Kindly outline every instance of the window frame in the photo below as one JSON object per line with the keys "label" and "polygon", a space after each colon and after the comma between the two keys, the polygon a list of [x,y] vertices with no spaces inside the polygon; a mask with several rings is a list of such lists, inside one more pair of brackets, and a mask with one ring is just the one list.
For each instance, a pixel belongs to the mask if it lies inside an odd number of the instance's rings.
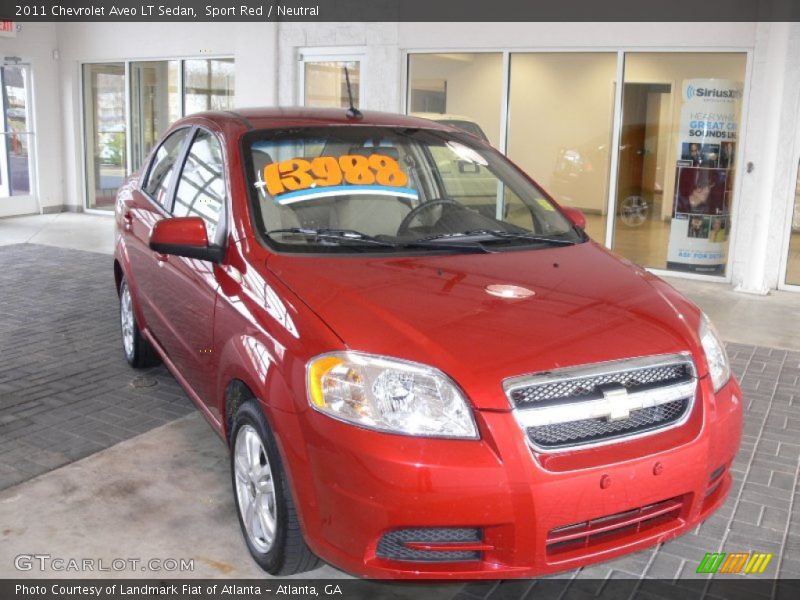
{"label": "window frame", "polygon": [[[176,173],[182,170],[183,161],[187,150],[187,142],[193,138],[193,132],[194,126],[182,126],[168,132],[161,141],[152,150],[145,163],[146,168],[142,169],[142,174],[139,179],[138,186],[141,193],[154,205],[162,209],[166,214],[171,215],[174,196],[174,186],[176,181]],[[156,162],[157,153],[172,136],[185,131],[185,136],[180,150],[173,164],[181,166],[178,170],[174,169],[170,174],[171,180],[167,190],[167,194],[163,205],[156,200],[145,188]]]}

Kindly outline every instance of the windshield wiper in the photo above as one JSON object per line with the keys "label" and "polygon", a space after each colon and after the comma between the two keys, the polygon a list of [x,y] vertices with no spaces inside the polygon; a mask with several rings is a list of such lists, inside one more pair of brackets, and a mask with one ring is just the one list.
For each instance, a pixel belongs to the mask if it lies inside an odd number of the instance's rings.
{"label": "windshield wiper", "polygon": [[478,243],[471,242],[465,243],[448,243],[446,244],[440,243],[435,239],[422,238],[420,239],[398,242],[396,246],[404,248],[426,248],[438,250],[465,250],[470,252],[485,253],[492,253],[492,250]]}
{"label": "windshield wiper", "polygon": [[455,233],[446,233],[438,234],[422,238],[417,241],[427,241],[431,242],[455,240],[460,241],[488,241],[486,240],[474,239],[488,237],[492,239],[516,239],[553,245],[575,245],[576,241],[520,232],[512,232],[501,230],[480,229],[463,232]]}
{"label": "windshield wiper", "polygon": [[440,250],[467,250],[473,252],[489,252],[491,251],[477,244],[451,244],[443,245],[438,243],[421,240],[398,241],[382,240],[368,234],[354,230],[346,229],[322,228],[307,228],[295,227],[279,229],[267,230],[266,235],[279,234],[292,234],[332,241],[338,243],[365,244],[391,248],[424,248]]}
{"label": "windshield wiper", "polygon": [[289,228],[267,230],[266,235],[278,234],[282,233],[289,234],[293,234],[337,242],[351,242],[375,245],[393,248],[397,246],[395,243],[378,239],[365,233],[354,230],[344,229],[322,228],[306,228],[295,227]]}

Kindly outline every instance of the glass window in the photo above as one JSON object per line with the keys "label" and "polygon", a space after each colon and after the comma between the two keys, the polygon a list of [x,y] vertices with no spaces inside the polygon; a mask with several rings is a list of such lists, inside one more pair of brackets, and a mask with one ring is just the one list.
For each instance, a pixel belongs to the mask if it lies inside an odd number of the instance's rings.
{"label": "glass window", "polygon": [[800,164],[798,167],[798,177],[795,191],[793,215],[792,219],[787,264],[786,278],[785,280],[787,284],[800,285]]}
{"label": "glass window", "polygon": [[184,79],[185,111],[186,115],[209,110],[225,110],[233,108],[234,102],[235,67],[233,59],[194,59],[184,61]]}
{"label": "glass window", "polygon": [[538,182],[561,204],[578,208],[587,216],[586,232],[599,242],[605,241],[617,57],[616,53],[512,53],[511,60],[507,155]]}
{"label": "glass window", "polygon": [[198,216],[205,220],[209,241],[214,239],[224,205],[225,191],[224,166],[221,146],[216,136],[205,130],[200,130],[192,143],[179,180],[173,211],[175,217]]}
{"label": "glass window", "polygon": [[161,136],[181,114],[181,92],[179,88],[180,61],[148,61],[130,63],[132,133],[131,137],[132,167],[135,171],[143,164],[147,156]]}
{"label": "glass window", "polygon": [[127,164],[126,148],[127,144],[127,122],[125,92],[125,63],[104,63],[102,64],[87,64],[83,66],[84,109],[87,185],[87,207],[93,208],[113,210],[116,192],[126,176]]}
{"label": "glass window", "polygon": [[168,137],[157,150],[153,159],[143,190],[162,206],[168,209],[168,194],[172,179],[171,175],[175,169],[176,163],[183,148],[184,141],[189,130],[185,128],[175,132]]}
{"label": "glass window", "polygon": [[356,245],[379,251],[433,251],[480,252],[569,245],[582,242],[584,238],[535,185],[497,153],[464,132],[452,133],[426,129],[403,130],[365,126],[251,132],[245,139],[245,160],[252,168],[250,183],[254,207],[262,222],[262,228],[278,246],[301,252],[351,252]]}
{"label": "glass window", "polygon": [[358,107],[360,103],[360,72],[361,62],[354,60],[349,61],[310,61],[304,63],[304,92],[303,105],[309,107],[337,107],[346,108],[350,106],[345,73],[345,67],[349,76],[354,106]]}
{"label": "glass window", "polygon": [[461,128],[485,139],[497,148],[500,141],[500,121],[502,98],[502,53],[438,53],[434,54],[409,54],[409,70],[408,111],[411,115],[427,118]]}
{"label": "glass window", "polygon": [[636,263],[648,267],[724,276],[733,209],[732,202],[746,57],[745,53],[626,53],[623,88],[623,113],[621,133],[613,249]]}
{"label": "glass window", "polygon": [[[135,170],[145,163],[148,155],[160,137],[177,118],[200,111],[232,109],[234,104],[235,64],[232,58],[151,61],[134,61],[129,63],[130,81],[125,78],[126,63],[83,64],[83,84],[87,188],[87,208],[112,210],[116,192],[131,168]],[[27,141],[18,136],[14,150],[27,150]],[[130,122],[126,113],[126,93],[130,94]],[[0,174],[0,196],[4,188],[2,172]],[[127,149],[129,133],[131,154],[128,160]],[[0,144],[0,165],[4,155]],[[169,172],[159,174],[166,178]]]}

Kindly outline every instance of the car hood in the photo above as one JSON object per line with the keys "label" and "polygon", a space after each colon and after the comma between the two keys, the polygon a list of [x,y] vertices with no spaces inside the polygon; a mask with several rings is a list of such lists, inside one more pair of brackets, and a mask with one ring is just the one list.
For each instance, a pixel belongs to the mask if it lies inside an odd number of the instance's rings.
{"label": "car hood", "polygon": [[[267,266],[331,327],[349,349],[426,363],[442,370],[462,386],[479,408],[505,410],[510,407],[502,392],[502,381],[507,377],[564,367],[647,355],[697,350],[695,333],[699,310],[658,279],[590,241],[576,246],[479,254],[457,254],[395,257],[379,256],[306,256],[272,255]],[[519,285],[535,293],[524,299],[505,299],[488,294],[487,285]]]}

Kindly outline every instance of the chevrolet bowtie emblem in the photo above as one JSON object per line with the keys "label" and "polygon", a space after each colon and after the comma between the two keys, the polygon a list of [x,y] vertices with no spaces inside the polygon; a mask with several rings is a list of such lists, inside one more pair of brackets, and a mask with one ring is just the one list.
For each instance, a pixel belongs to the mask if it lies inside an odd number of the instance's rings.
{"label": "chevrolet bowtie emblem", "polygon": [[606,389],[602,390],[603,398],[607,406],[606,417],[607,421],[612,422],[626,419],[630,417],[630,409],[628,391],[624,388],[614,388],[612,389]]}

